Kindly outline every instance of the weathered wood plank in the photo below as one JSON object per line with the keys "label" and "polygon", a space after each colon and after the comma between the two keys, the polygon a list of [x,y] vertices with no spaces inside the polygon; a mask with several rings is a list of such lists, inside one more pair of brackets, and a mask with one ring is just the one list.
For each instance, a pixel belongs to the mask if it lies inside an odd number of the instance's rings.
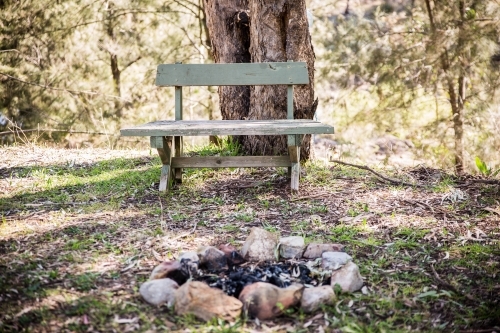
{"label": "weathered wood plank", "polygon": [[[172,165],[171,167],[172,157],[175,152],[175,148],[173,145],[173,137],[169,136],[169,137],[161,137],[162,143],[162,147],[158,147],[157,148],[158,153],[163,164],[160,178],[159,191],[168,191],[171,185],[172,177]],[[159,145],[156,138],[155,143]],[[153,140],[150,141],[153,142]]]}
{"label": "weathered wood plank", "polygon": [[161,171],[159,189],[160,192],[168,192],[171,182],[171,166],[169,165],[163,165]]}
{"label": "weathered wood plank", "polygon": [[288,135],[287,138],[287,145],[290,146],[301,146],[302,142],[302,135]]}
{"label": "weathered wood plank", "polygon": [[[296,192],[299,190],[300,168],[300,153],[301,135],[288,135],[288,144],[289,156],[291,164],[291,188],[292,192]],[[289,145],[293,143],[296,145]]]}
{"label": "weathered wood plank", "polygon": [[288,85],[287,88],[287,119],[294,119],[294,115],[293,98],[293,85]]}
{"label": "weathered wood plank", "polygon": [[212,64],[160,64],[157,69],[156,86],[199,86],[257,85],[302,84],[309,84],[309,79],[306,62],[271,62],[267,63]]}
{"label": "weathered wood plank", "polygon": [[300,146],[288,146],[289,156],[289,158],[292,163],[296,163],[299,162],[300,156],[300,149],[299,151]]}
{"label": "weathered wood plank", "polygon": [[[175,138],[174,136],[175,146],[175,157],[182,157],[183,153],[183,137],[176,136]],[[182,168],[174,168],[175,181],[178,183],[182,183]]]}
{"label": "weathered wood plank", "polygon": [[175,120],[182,120],[183,118],[183,106],[182,91],[182,87],[178,86],[176,86],[175,89]]}
{"label": "weathered wood plank", "polygon": [[220,135],[277,135],[300,134],[334,134],[334,127],[311,120],[223,120],[221,121],[160,121],[148,123],[138,126],[121,128],[120,132],[122,136],[197,136]]}
{"label": "weathered wood plank", "polygon": [[300,163],[292,163],[291,172],[291,188],[292,192],[297,192],[299,189],[300,169]]}
{"label": "weathered wood plank", "polygon": [[288,156],[240,156],[218,157],[209,156],[211,157],[176,157],[172,158],[172,166],[175,168],[181,168],[185,167],[194,168],[216,168],[239,167],[290,167],[291,163]]}
{"label": "weathered wood plank", "polygon": [[163,148],[163,137],[161,136],[151,136],[150,139],[150,147],[153,148]]}

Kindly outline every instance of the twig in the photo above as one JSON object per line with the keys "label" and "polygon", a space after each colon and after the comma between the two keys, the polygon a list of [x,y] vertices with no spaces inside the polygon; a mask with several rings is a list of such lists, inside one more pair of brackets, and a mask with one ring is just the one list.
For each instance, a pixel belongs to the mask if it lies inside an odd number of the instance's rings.
{"label": "twig", "polygon": [[425,202],[416,200],[400,199],[401,201],[406,202],[410,204],[416,204],[422,207],[423,206],[429,208],[434,214],[437,209],[437,212],[444,214],[446,214],[451,213],[437,207],[435,207],[435,208],[426,203]]}
{"label": "twig", "polygon": [[122,98],[119,96],[117,96],[106,94],[101,93],[93,91],[85,91],[77,90],[62,88],[54,87],[47,85],[40,84],[33,82],[26,81],[10,75],[0,72],[0,75],[2,75],[11,79],[25,84],[39,87],[50,90],[66,92],[74,94],[82,94],[95,95],[99,95],[115,99],[118,99],[127,101],[126,99]]}
{"label": "twig", "polygon": [[193,232],[191,231],[187,232],[186,232],[179,235],[171,239],[173,240],[177,240],[181,238],[187,237],[188,236],[193,235]]}
{"label": "twig", "polygon": [[389,178],[381,174],[366,166],[353,164],[337,160],[330,160],[329,162],[337,163],[343,165],[349,166],[365,170],[371,172],[384,181],[387,182],[394,184],[408,186],[413,186],[417,187],[426,188],[427,186],[419,184],[414,184],[402,181],[395,179]]}
{"label": "twig", "polygon": [[294,198],[290,200],[291,202],[303,200],[316,198],[328,195],[331,195],[331,193],[320,193],[318,194],[317,194],[305,196]]}
{"label": "twig", "polygon": [[424,208],[428,208],[433,212],[431,213],[435,213],[434,208],[429,205],[426,203],[420,201],[414,200],[401,199],[401,201],[406,202],[410,204],[416,204],[422,207],[423,206]]}
{"label": "twig", "polygon": [[[114,135],[110,133],[100,132],[79,131],[68,130],[58,129],[28,129],[24,130],[20,129],[15,131],[17,132],[21,132],[25,133],[32,132],[65,132],[71,134],[81,134],[100,135]],[[0,132],[0,135],[17,134],[12,131],[2,131],[4,132]]]}
{"label": "twig", "polygon": [[58,206],[65,205],[74,205],[72,206],[79,205],[88,205],[88,203],[86,202],[67,202],[63,203],[49,202],[43,202],[45,203],[28,204],[24,204],[24,206],[29,207],[38,207],[56,205],[60,205]]}
{"label": "twig", "polygon": [[495,327],[487,329],[479,329],[463,330],[459,332],[461,333],[491,333],[496,331],[500,331],[500,327],[496,326]]}
{"label": "twig", "polygon": [[165,231],[166,223],[165,223],[163,207],[162,201],[160,196],[158,196],[160,207],[160,225],[162,230]]}
{"label": "twig", "polygon": [[495,185],[500,186],[500,180],[494,179],[473,179],[475,180],[470,180],[462,184],[455,185],[455,187],[459,188],[466,187],[476,184],[484,184]]}
{"label": "twig", "polygon": [[496,185],[500,185],[500,180],[492,179],[477,179],[470,181],[465,184],[467,185],[475,183],[491,184]]}
{"label": "twig", "polygon": [[236,189],[251,188],[260,186],[265,184],[265,182],[257,181],[259,182],[254,182],[250,184],[240,185],[228,186],[229,189]]}
{"label": "twig", "polygon": [[434,277],[436,280],[437,281],[445,287],[451,290],[457,294],[459,295],[463,295],[470,300],[474,301],[474,299],[471,295],[462,293],[452,285],[441,278],[436,271],[433,265],[431,263],[431,269],[434,275]]}

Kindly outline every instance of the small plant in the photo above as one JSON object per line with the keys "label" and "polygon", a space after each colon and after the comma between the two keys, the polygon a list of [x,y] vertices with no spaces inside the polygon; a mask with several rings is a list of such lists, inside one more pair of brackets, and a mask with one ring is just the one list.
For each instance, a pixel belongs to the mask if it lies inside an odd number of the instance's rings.
{"label": "small plant", "polygon": [[484,176],[489,177],[493,177],[497,176],[500,172],[500,168],[499,168],[496,170],[494,170],[484,162],[481,158],[477,157],[475,159],[475,163],[478,169],[481,173]]}
{"label": "small plant", "polygon": [[278,229],[274,226],[269,223],[264,221],[263,223],[262,221],[262,227],[267,231],[274,233],[278,231]]}

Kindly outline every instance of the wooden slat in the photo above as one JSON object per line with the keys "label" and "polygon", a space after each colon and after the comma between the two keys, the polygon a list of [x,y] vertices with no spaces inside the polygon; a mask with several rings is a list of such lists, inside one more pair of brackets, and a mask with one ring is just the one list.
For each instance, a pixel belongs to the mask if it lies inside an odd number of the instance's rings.
{"label": "wooden slat", "polygon": [[[291,188],[292,192],[296,192],[299,190],[300,170],[300,163],[292,163],[291,172]],[[300,155],[300,150],[299,153]]]}
{"label": "wooden slat", "polygon": [[292,163],[298,163],[300,158],[300,147],[298,146],[288,146],[289,158]]}
{"label": "wooden slat", "polygon": [[171,164],[172,160],[172,155],[176,152],[172,151],[176,148],[173,147],[173,137],[165,137],[161,138],[163,142],[161,147],[157,147],[157,150],[163,165],[161,171],[160,182],[159,187],[159,191],[163,192],[164,191],[168,191],[171,185],[172,177],[172,168]]}
{"label": "wooden slat", "polygon": [[176,157],[172,158],[172,166],[175,168],[187,168],[185,167],[194,168],[215,168],[238,167],[290,167],[291,163],[288,156],[241,156],[219,157]]}
{"label": "wooden slat", "polygon": [[157,69],[156,86],[208,86],[213,85],[217,86],[244,85],[264,85],[295,84],[309,84],[309,78],[306,62],[271,62],[267,63],[210,64],[160,64]]}
{"label": "wooden slat", "polygon": [[175,120],[182,120],[183,118],[183,106],[182,91],[182,87],[178,86],[176,86],[175,89]]}
{"label": "wooden slat", "polygon": [[[183,155],[183,137],[181,136],[176,136],[175,138],[174,136],[175,148],[175,157],[182,157]],[[174,168],[175,181],[178,183],[182,183],[182,168]]]}
{"label": "wooden slat", "polygon": [[153,148],[163,148],[163,137],[161,136],[153,136],[151,137],[150,138],[150,147]]}
{"label": "wooden slat", "polygon": [[148,123],[138,126],[122,128],[120,132],[122,136],[197,136],[220,135],[276,135],[299,134],[334,134],[334,127],[311,120],[223,120],[221,121],[160,121]]}

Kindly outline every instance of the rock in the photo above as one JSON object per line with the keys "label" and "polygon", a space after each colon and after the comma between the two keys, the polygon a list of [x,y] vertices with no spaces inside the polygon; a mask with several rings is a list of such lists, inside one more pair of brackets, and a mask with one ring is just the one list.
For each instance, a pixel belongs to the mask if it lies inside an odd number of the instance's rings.
{"label": "rock", "polygon": [[142,284],[139,290],[141,295],[147,303],[158,306],[166,303],[169,307],[173,305],[175,301],[175,293],[179,286],[176,282],[171,279],[167,278],[163,278],[161,279],[156,279],[148,281]]}
{"label": "rock", "polygon": [[178,259],[181,265],[183,271],[187,272],[189,276],[196,276],[198,273],[198,268],[200,261],[200,260],[196,252],[190,251],[189,252],[185,252],[180,255]]}
{"label": "rock", "polygon": [[189,277],[188,273],[182,270],[182,266],[180,262],[176,261],[165,261],[160,264],[154,268],[149,280],[168,278],[172,279],[180,285],[186,282]]}
{"label": "rock", "polygon": [[279,239],[280,247],[280,257],[287,259],[292,259],[301,257],[304,250],[305,243],[303,237],[297,236],[292,236],[288,237],[283,237]]}
{"label": "rock", "polygon": [[343,292],[353,292],[361,289],[363,285],[363,281],[361,276],[357,265],[351,261],[350,261],[341,268],[337,270],[332,272],[331,279],[331,286],[334,287],[336,283],[340,286]]}
{"label": "rock", "polygon": [[208,321],[216,317],[228,321],[234,321],[240,316],[243,304],[237,298],[226,295],[222,290],[209,287],[206,283],[195,281],[191,281],[186,283],[178,289],[175,295],[175,311],[177,315],[192,314],[198,318],[203,320]]}
{"label": "rock", "polygon": [[326,252],[340,252],[343,250],[344,246],[339,244],[326,244],[310,243],[307,247],[303,255],[303,258],[312,259],[320,258],[323,253]]}
{"label": "rock", "polygon": [[250,261],[271,261],[275,260],[274,251],[277,246],[277,236],[263,229],[253,227],[242,248],[241,252],[244,259]]}
{"label": "rock", "polygon": [[189,252],[185,252],[181,253],[178,259],[179,263],[180,262],[183,260],[193,262],[199,262],[200,260],[200,259],[197,253],[193,251],[187,251]]}
{"label": "rock", "polygon": [[320,287],[306,288],[304,289],[301,300],[301,307],[304,312],[308,313],[316,311],[323,304],[327,305],[332,303],[335,299],[335,294],[331,286],[318,286]]}
{"label": "rock", "polygon": [[263,282],[256,282],[245,287],[240,294],[239,299],[242,301],[244,309],[250,317],[257,318],[260,320],[264,320],[273,318],[281,314],[286,309],[300,303],[304,286],[299,284],[295,284],[285,288],[280,288],[269,283]]}
{"label": "rock", "polygon": [[225,254],[220,250],[212,246],[205,246],[207,247],[202,247],[198,249],[198,255],[200,258],[200,265],[205,266],[208,270],[213,271],[217,271],[227,269],[227,260]]}
{"label": "rock", "polygon": [[336,270],[347,263],[348,262],[352,260],[351,256],[344,252],[324,252],[321,257],[322,259],[322,268],[325,270]]}
{"label": "rock", "polygon": [[237,250],[235,247],[230,244],[223,244],[219,246],[219,250],[221,250],[225,254],[227,261],[228,265],[239,265],[245,262],[244,258],[242,256]]}

